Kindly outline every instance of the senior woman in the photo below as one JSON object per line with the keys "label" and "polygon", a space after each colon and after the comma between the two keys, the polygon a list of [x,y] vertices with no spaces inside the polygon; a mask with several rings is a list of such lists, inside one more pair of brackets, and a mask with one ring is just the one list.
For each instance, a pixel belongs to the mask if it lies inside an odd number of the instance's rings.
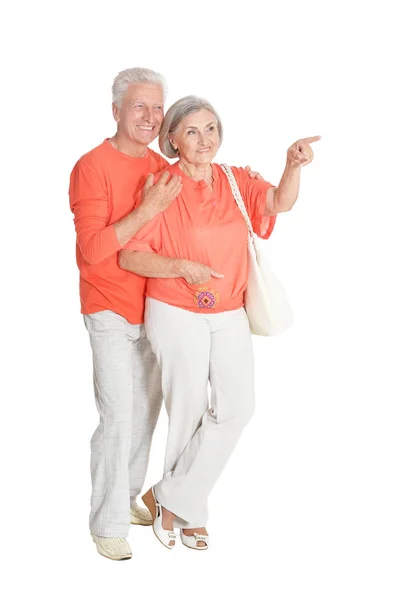
{"label": "senior woman", "polygon": [[[212,162],[222,141],[222,124],[218,114],[208,101],[189,95],[173,104],[166,114],[159,138],[160,149],[167,157],[180,159],[167,170],[182,176],[182,192],[171,205],[140,230],[121,252],[119,262],[121,267],[148,277],[145,322],[148,338],[162,370],[163,395],[169,419],[169,426],[163,478],[144,495],[143,499],[153,516],[153,529],[159,540],[170,550],[175,544],[174,526],[179,527],[181,540],[188,547],[204,551],[210,544],[205,526],[208,518],[207,501],[210,491],[221,473],[254,409],[253,349],[244,303],[248,272],[247,241],[247,225],[233,197],[227,177],[219,165]],[[264,239],[270,236],[278,213],[291,210],[297,198],[301,167],[312,162],[313,156],[310,144],[320,137],[301,139],[288,149],[285,171],[277,188],[264,180],[251,179],[244,169],[232,168],[255,232]],[[153,252],[167,257],[163,272],[155,272],[150,265]],[[208,381],[211,387],[210,406],[208,396]]]}

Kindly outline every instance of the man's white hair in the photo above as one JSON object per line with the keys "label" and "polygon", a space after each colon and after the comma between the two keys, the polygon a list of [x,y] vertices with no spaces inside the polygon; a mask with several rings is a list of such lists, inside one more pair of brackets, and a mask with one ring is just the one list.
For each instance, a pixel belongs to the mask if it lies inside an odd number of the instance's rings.
{"label": "man's white hair", "polygon": [[148,83],[158,85],[162,87],[164,100],[167,92],[166,80],[162,75],[149,69],[136,67],[121,71],[115,78],[112,87],[112,102],[115,103],[120,109],[123,98],[127,91],[129,85],[133,83]]}

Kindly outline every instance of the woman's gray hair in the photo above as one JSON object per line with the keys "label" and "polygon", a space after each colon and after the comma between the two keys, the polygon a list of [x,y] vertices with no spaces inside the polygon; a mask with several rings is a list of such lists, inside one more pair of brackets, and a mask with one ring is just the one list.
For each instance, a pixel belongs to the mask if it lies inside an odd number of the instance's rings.
{"label": "woman's gray hair", "polygon": [[203,109],[209,110],[214,116],[217,122],[217,126],[219,134],[219,146],[221,145],[223,137],[223,130],[221,120],[217,112],[209,102],[197,96],[190,95],[180,99],[171,106],[166,113],[159,135],[159,146],[162,153],[169,158],[174,158],[178,156],[178,150],[174,149],[169,139],[169,135],[176,130],[183,118],[190,114],[195,113]]}
{"label": "woman's gray hair", "polygon": [[165,78],[160,74],[149,69],[135,67],[120,72],[114,79],[112,89],[112,102],[119,108],[130,84],[135,83],[148,83],[158,85],[162,87],[164,100],[167,92],[167,87]]}

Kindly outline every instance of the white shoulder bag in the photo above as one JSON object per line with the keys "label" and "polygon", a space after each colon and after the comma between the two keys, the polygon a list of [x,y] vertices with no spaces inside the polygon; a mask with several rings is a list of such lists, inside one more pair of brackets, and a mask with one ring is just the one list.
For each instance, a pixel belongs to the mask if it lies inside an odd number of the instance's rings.
{"label": "white shoulder bag", "polygon": [[244,302],[252,334],[264,336],[271,336],[281,333],[291,326],[293,322],[293,315],[284,289],[273,273],[265,253],[265,242],[255,234],[236,181],[231,168],[225,164],[220,165],[228,178],[236,202],[248,226],[248,257],[249,263],[248,282],[244,298]]}

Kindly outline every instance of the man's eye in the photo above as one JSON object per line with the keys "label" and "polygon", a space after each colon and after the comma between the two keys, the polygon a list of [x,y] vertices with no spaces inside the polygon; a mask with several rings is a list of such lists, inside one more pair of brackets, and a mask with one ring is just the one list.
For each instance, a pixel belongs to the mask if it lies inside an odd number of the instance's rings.
{"label": "man's eye", "polygon": [[163,107],[161,106],[156,106],[155,109],[158,110],[163,110]]}

